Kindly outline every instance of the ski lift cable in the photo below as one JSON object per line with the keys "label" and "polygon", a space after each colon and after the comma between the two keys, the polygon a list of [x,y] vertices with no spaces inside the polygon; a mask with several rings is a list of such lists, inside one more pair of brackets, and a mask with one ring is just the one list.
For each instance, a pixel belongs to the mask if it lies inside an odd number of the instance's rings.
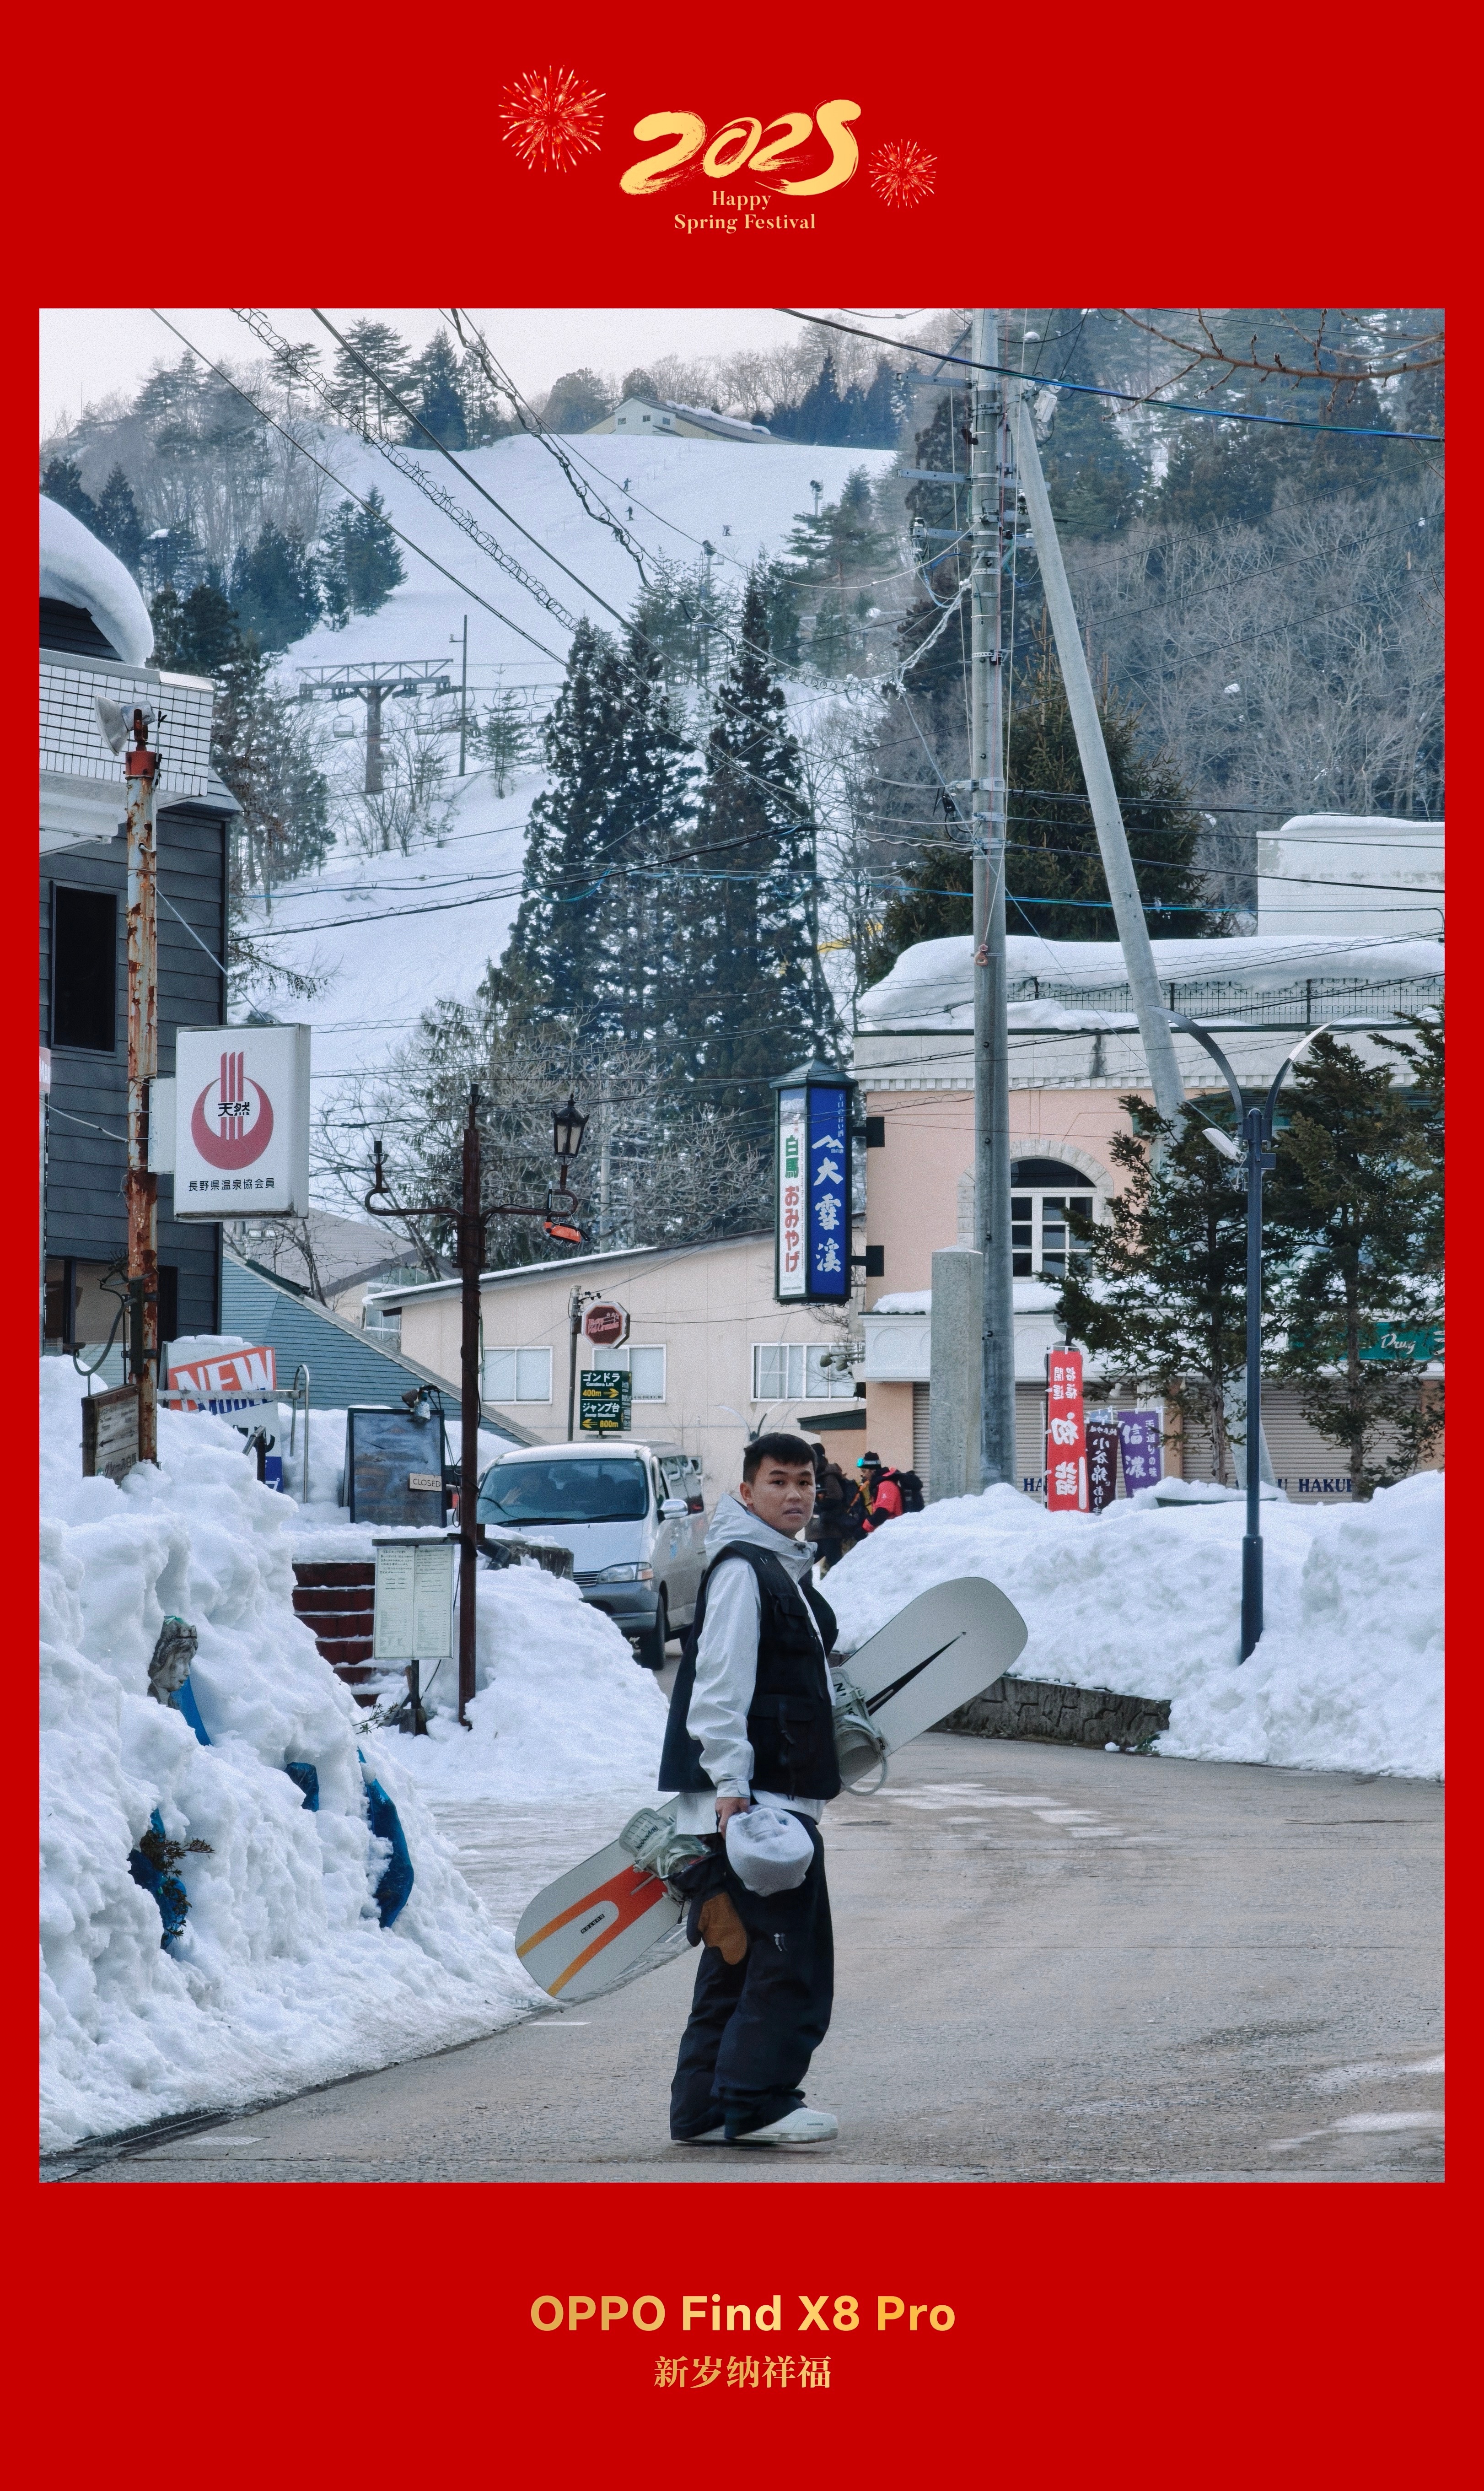
{"label": "ski lift cable", "polygon": [[[259,404],[218,365],[181,332],[158,308],[151,307],[154,316],[226,387],[237,396],[335,486],[365,511],[369,505]],[[562,664],[562,657],[517,624],[389,520],[392,533],[415,554],[465,595],[546,657]]]}
{"label": "ski lift cable", "polygon": [[[1284,418],[1248,411],[1206,407],[1184,402],[1147,397],[1145,394],[1042,377],[1040,386],[1069,394],[1090,395],[1136,405],[1150,404],[1156,411],[1188,414],[1210,420],[1328,432],[1362,437],[1442,446],[1445,437],[1439,433],[1328,424],[1317,419]],[[774,307],[786,316],[887,346],[896,342],[824,317],[785,307]],[[972,358],[945,353],[939,359],[1018,379],[1015,367],[998,364],[979,364]],[[1347,376],[1338,372],[1333,378],[1341,381]]]}

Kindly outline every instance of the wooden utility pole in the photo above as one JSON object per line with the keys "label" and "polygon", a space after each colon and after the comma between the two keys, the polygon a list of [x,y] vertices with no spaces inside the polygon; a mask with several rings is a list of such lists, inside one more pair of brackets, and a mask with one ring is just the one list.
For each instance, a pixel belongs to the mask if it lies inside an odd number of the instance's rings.
{"label": "wooden utility pole", "polygon": [[143,709],[133,709],[131,726],[133,745],[124,752],[128,790],[127,971],[127,1273],[131,1304],[128,1355],[138,1396],[138,1459],[154,1463],[158,1451],[156,1370],[159,1347],[158,1180],[149,1167],[149,1093],[158,1071],[158,963],[155,787],[160,759],[148,747],[148,726]]}
{"label": "wooden utility pole", "polygon": [[[1001,566],[1006,488],[1009,523],[1013,526],[1015,487],[1001,393],[994,374],[976,367],[970,397],[972,562],[971,580],[971,804],[974,891],[975,1243],[981,1259],[980,1483],[1015,1483],[1013,1279],[1011,1255],[1003,674],[1001,628]],[[977,367],[1000,362],[998,314],[981,308],[975,312],[973,357]]]}

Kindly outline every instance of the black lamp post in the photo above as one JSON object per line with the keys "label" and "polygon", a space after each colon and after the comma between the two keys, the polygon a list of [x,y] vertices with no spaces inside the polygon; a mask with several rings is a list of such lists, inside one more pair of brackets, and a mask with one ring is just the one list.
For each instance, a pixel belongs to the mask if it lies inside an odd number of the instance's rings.
{"label": "black lamp post", "polygon": [[466,1709],[476,1691],[476,1616],[478,1439],[481,1398],[479,1366],[480,1285],[487,1221],[498,1215],[541,1217],[548,1234],[564,1242],[582,1243],[575,1217],[580,1206],[567,1185],[568,1163],[578,1151],[586,1119],[577,1111],[573,1096],[553,1118],[554,1153],[561,1164],[561,1184],[540,1207],[482,1203],[479,1087],[471,1085],[463,1138],[460,1204],[402,1205],[391,1199],[385,1180],[381,1140],[376,1141],[373,1180],[364,1204],[372,1215],[407,1217],[430,1216],[456,1221],[461,1280],[461,1433],[459,1512],[460,1554],[458,1718],[467,1727]]}
{"label": "black lamp post", "polygon": [[[1261,1455],[1262,1189],[1264,1177],[1275,1164],[1272,1149],[1274,1112],[1282,1084],[1329,1025],[1309,1032],[1279,1067],[1262,1105],[1247,1106],[1228,1059],[1208,1033],[1187,1015],[1171,1011],[1170,1024],[1195,1039],[1215,1062],[1228,1087],[1245,1147],[1247,1231],[1246,1277],[1245,1416],[1246,1518],[1242,1549],[1240,1660],[1245,1662],[1256,1647],[1264,1628],[1264,1558],[1260,1517]],[[1217,1128],[1208,1126],[1204,1137],[1224,1157],[1238,1162],[1244,1149]]]}

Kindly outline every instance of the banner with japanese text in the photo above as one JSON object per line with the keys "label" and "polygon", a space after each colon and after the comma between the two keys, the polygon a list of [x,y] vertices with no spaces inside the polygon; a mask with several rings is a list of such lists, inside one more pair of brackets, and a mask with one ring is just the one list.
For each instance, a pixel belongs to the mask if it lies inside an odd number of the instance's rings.
{"label": "banner with japanese text", "polygon": [[1086,1510],[1090,1508],[1081,1352],[1063,1347],[1047,1353],[1046,1501],[1049,1510]]}

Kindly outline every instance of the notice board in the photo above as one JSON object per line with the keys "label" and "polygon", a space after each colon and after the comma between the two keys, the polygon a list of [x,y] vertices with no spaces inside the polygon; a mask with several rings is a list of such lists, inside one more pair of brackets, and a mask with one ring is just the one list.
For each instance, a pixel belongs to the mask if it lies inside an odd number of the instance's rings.
{"label": "notice board", "polygon": [[444,1475],[446,1467],[444,1422],[440,1415],[417,1416],[405,1409],[353,1408],[347,1412],[346,1496],[352,1521],[395,1527],[442,1527],[445,1518]]}

